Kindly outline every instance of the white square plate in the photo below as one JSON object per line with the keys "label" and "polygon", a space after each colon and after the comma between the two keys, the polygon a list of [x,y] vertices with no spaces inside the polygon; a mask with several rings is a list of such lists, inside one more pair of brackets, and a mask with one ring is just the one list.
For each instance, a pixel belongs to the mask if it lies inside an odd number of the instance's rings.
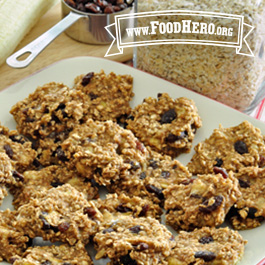
{"label": "white square plate", "polygon": [[[172,98],[182,97],[186,97],[194,100],[198,108],[200,116],[202,117],[203,125],[197,132],[193,145],[194,146],[199,142],[210,136],[213,130],[218,127],[220,123],[225,127],[235,126],[245,120],[249,121],[255,126],[261,129],[262,133],[265,134],[265,124],[242,113],[201,95],[154,76],[138,70],[126,65],[100,58],[90,57],[77,57],[60,61],[13,85],[0,92],[0,122],[11,129],[15,129],[16,126],[12,116],[9,112],[11,108],[16,102],[25,98],[39,86],[52,81],[61,82],[71,87],[76,76],[90,72],[98,72],[102,69],[107,73],[112,71],[118,74],[128,74],[132,75],[134,79],[134,83],[133,87],[135,95],[131,105],[134,106],[141,103],[144,98],[149,96],[156,97],[158,92],[167,92]],[[248,241],[243,259],[237,265],[260,265],[265,264],[265,260],[261,261],[265,256],[265,222],[260,227],[250,230],[239,232]],[[185,166],[193,154],[193,150],[190,154],[182,155],[178,158]],[[9,196],[4,202],[0,209],[4,209],[11,206],[11,201]],[[106,264],[101,261],[96,261],[94,265],[101,264]],[[0,264],[8,264],[5,261]]]}

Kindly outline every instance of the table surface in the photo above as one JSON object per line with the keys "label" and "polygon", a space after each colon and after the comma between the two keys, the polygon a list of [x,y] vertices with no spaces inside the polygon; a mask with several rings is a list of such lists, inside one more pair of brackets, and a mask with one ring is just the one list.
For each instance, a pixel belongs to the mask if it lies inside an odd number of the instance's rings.
{"label": "table surface", "polygon": [[[19,69],[15,69],[10,67],[5,63],[0,66],[0,90],[1,90],[36,72],[45,67],[57,61],[68,58],[72,57],[81,56],[88,56],[103,57],[107,51],[110,45],[90,45],[78,42],[70,38],[64,33],[63,33],[53,41],[45,50],[41,52],[38,56],[30,65],[25,68]],[[54,25],[61,20],[61,7],[60,3],[53,7],[45,14],[25,37],[16,49],[16,51],[20,49],[35,39]],[[117,55],[109,57],[107,59],[123,62],[127,61],[132,59],[133,49],[131,48],[125,48],[122,55]]]}

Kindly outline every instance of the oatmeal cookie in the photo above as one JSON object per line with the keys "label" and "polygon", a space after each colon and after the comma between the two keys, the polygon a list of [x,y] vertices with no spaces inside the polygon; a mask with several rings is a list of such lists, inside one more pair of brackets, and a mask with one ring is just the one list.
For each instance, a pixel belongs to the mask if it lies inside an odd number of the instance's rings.
{"label": "oatmeal cookie", "polygon": [[63,244],[59,246],[51,245],[53,246],[41,246],[31,247],[26,250],[23,254],[21,258],[19,257],[14,257],[12,265],[37,265],[35,264],[56,265],[60,264],[65,265],[92,265],[93,263],[84,246],[81,242],[78,242],[75,246],[70,246],[67,244]]}
{"label": "oatmeal cookie", "polygon": [[166,93],[159,93],[157,99],[151,97],[144,99],[143,103],[134,108],[131,114],[131,118],[127,120],[128,125],[127,128],[133,131],[136,136],[147,146],[149,146],[156,151],[173,156],[174,157],[184,152],[189,152],[192,146],[192,142],[194,138],[197,129],[201,127],[202,123],[197,108],[192,100],[183,97],[181,98],[173,99]]}
{"label": "oatmeal cookie", "polygon": [[52,82],[37,88],[33,93],[23,100],[16,103],[12,108],[10,112],[14,117],[17,123],[17,128],[19,132],[34,139],[49,137],[53,134],[59,133],[63,131],[67,128],[72,128],[80,122],[84,115],[84,111],[82,99],[82,96],[78,97],[77,91],[71,91],[68,87],[61,83]]}
{"label": "oatmeal cookie", "polygon": [[[59,145],[60,141],[62,141],[68,136],[69,132],[78,124],[82,123],[87,113],[87,108],[84,106],[87,98],[82,92],[73,90],[61,83],[52,82],[37,88],[35,91],[22,101],[16,103],[12,108],[10,112],[14,117],[17,123],[17,128],[20,133],[32,139],[34,146],[38,153],[41,164],[46,165],[51,163],[50,160],[55,160],[56,150]],[[41,141],[40,139],[45,139],[45,141]]]}
{"label": "oatmeal cookie", "polygon": [[67,242],[71,245],[74,245],[79,240],[84,243],[88,243],[90,236],[94,235],[97,231],[99,223],[102,221],[102,215],[94,205],[93,201],[87,201],[84,195],[69,184],[65,184],[57,188],[53,188],[49,190],[42,196],[40,198],[32,199],[29,203],[22,206],[17,210],[17,218],[14,224],[15,226],[31,238],[39,236],[45,240],[49,240],[52,242],[58,241]]}
{"label": "oatmeal cookie", "polygon": [[107,75],[103,70],[98,73],[91,72],[85,75],[81,75],[75,78],[75,83],[74,88],[81,91],[88,96],[87,102],[88,110],[88,116],[93,119],[102,121],[111,120],[116,121],[120,117],[124,115],[128,115],[131,110],[129,103],[134,95],[132,91],[133,79],[130,75],[117,75],[112,72]]}
{"label": "oatmeal cookie", "polygon": [[184,181],[191,178],[191,175],[185,166],[183,165],[177,160],[165,155],[150,151],[148,160],[146,162],[144,167],[130,175],[108,186],[108,188],[111,192],[115,192],[119,194],[124,193],[130,196],[138,196],[142,198],[147,198],[151,199],[154,203],[163,203],[164,197],[163,190],[170,186],[175,184],[179,184]]}
{"label": "oatmeal cookie", "polygon": [[245,168],[241,168],[238,173],[235,174],[239,181],[240,190],[242,195],[237,201],[232,208],[229,214],[229,218],[233,228],[240,230],[254,228],[260,226],[265,217],[265,168],[251,167],[247,167]]}
{"label": "oatmeal cookie", "polygon": [[88,178],[81,177],[79,173],[75,171],[62,166],[58,166],[54,165],[42,169],[38,171],[28,171],[24,172],[23,176],[24,176],[23,186],[18,189],[11,189],[11,191],[14,196],[13,204],[16,209],[24,204],[28,203],[32,199],[45,195],[45,192],[49,189],[60,186],[67,183],[74,187],[78,191],[83,193],[86,199],[89,200],[98,197],[98,188],[94,186]]}
{"label": "oatmeal cookie", "polygon": [[[124,216],[119,219],[112,220],[94,237],[95,246],[97,253],[95,258],[98,259],[105,257],[116,260],[118,259],[123,260],[125,259],[132,260],[132,264],[137,264],[138,257],[141,260],[153,259],[156,260],[159,256],[161,260],[170,255],[171,247],[174,247],[174,238],[164,225],[160,224],[157,220],[150,217],[144,218],[134,218],[130,216]],[[157,262],[152,264],[158,264]]]}
{"label": "oatmeal cookie", "polygon": [[204,141],[198,144],[195,148],[195,153],[188,165],[189,170],[194,174],[205,174],[212,173],[215,166],[224,168],[227,170],[238,171],[241,167],[256,166],[264,167],[265,147],[263,136],[260,130],[247,121],[245,121],[235,127],[223,128],[220,124],[219,129],[215,129],[210,137]]}
{"label": "oatmeal cookie", "polygon": [[224,222],[226,214],[241,195],[238,185],[238,180],[234,178],[232,172],[224,176],[220,173],[216,174],[200,175],[194,177],[189,181],[179,185],[173,185],[164,191],[165,197],[166,221],[170,225],[176,230],[188,230],[188,231],[205,226],[215,227],[220,225]]}
{"label": "oatmeal cookie", "polygon": [[69,138],[62,143],[62,149],[69,160],[69,166],[76,168],[79,173],[85,177],[91,178],[91,176],[101,185],[106,185],[121,178],[121,177],[132,174],[133,171],[139,170],[145,165],[145,161],[148,154],[147,150],[132,133],[131,131],[121,128],[118,124],[111,121],[101,122],[90,119],[84,124],[77,127],[70,133]]}
{"label": "oatmeal cookie", "polygon": [[105,220],[109,218],[113,219],[117,216],[122,215],[137,217],[150,217],[155,218],[159,220],[163,212],[161,208],[150,200],[141,198],[136,196],[130,197],[123,194],[118,195],[116,194],[108,194],[105,199],[99,199],[95,202],[97,207],[103,215],[103,219]]}
{"label": "oatmeal cookie", "polygon": [[247,243],[237,231],[234,231],[228,228],[215,228],[203,227],[203,228],[194,230],[193,232],[180,231],[179,235],[175,239],[176,245],[173,249],[171,255],[167,259],[168,265],[185,265],[194,264],[199,265],[210,264],[208,265],[218,264],[235,265],[243,257],[245,244]]}
{"label": "oatmeal cookie", "polygon": [[15,255],[21,256],[28,246],[27,245],[29,242],[29,237],[25,236],[23,232],[19,232],[13,225],[14,219],[15,221],[15,216],[13,212],[12,213],[9,209],[4,211],[0,211],[0,261],[4,260],[9,261],[11,261],[11,258]]}
{"label": "oatmeal cookie", "polygon": [[10,159],[12,165],[14,169],[15,170],[21,173],[26,170],[35,167],[34,163],[37,155],[36,151],[32,149],[32,143],[18,133],[16,130],[10,131],[5,127],[0,125],[0,153],[3,153],[7,155]]}

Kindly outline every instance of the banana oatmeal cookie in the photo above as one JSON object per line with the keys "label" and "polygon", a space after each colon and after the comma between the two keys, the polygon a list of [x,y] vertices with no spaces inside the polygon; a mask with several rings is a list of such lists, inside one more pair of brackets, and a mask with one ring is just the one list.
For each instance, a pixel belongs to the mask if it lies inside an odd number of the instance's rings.
{"label": "banana oatmeal cookie", "polygon": [[188,231],[205,226],[215,227],[220,225],[224,222],[226,214],[241,195],[238,185],[238,180],[234,178],[232,172],[226,175],[219,173],[217,174],[199,175],[179,185],[173,185],[164,191],[165,197],[165,209],[167,210],[166,217],[166,222],[176,230],[186,230]]}
{"label": "banana oatmeal cookie", "polygon": [[149,157],[144,167],[130,175],[125,177],[120,180],[115,182],[108,186],[108,189],[113,192],[120,194],[124,193],[130,196],[138,196],[142,198],[147,198],[151,199],[154,203],[163,203],[164,197],[163,190],[170,186],[175,184],[179,184],[184,181],[191,178],[191,175],[185,166],[183,165],[177,160],[165,155],[164,155],[151,151],[149,153]]}
{"label": "banana oatmeal cookie", "polygon": [[61,83],[51,82],[39,87],[25,99],[16,103],[12,108],[10,112],[14,117],[17,123],[17,128],[19,132],[34,139],[50,137],[54,139],[55,134],[62,132],[66,129],[71,129],[82,120],[85,114],[86,114],[84,106],[85,99],[82,97],[83,95]]}
{"label": "banana oatmeal cookie", "polygon": [[109,184],[113,181],[117,180],[124,176],[129,175],[143,167],[144,167],[148,151],[133,134],[131,131],[124,129],[117,124],[111,121],[101,122],[90,119],[82,125],[77,127],[70,133],[69,138],[62,143],[62,148],[69,162],[69,166],[75,167],[80,174],[89,178],[93,177],[100,185],[105,185]]}
{"label": "banana oatmeal cookie", "polygon": [[15,214],[8,209],[4,211],[0,211],[0,261],[4,260],[9,261],[11,261],[11,258],[16,255],[20,256],[26,249],[28,247],[29,239],[27,236],[25,236],[23,232],[19,232],[17,228],[13,226],[13,222],[15,221]]}
{"label": "banana oatmeal cookie", "polygon": [[240,230],[254,228],[261,225],[261,223],[265,218],[265,168],[251,167],[247,167],[245,168],[241,168],[238,173],[235,174],[239,181],[240,190],[242,195],[237,201],[232,208],[229,214],[229,218],[233,228]]}
{"label": "banana oatmeal cookie", "polygon": [[15,170],[21,173],[26,170],[31,168],[31,169],[35,167],[35,160],[37,155],[35,150],[32,149],[32,143],[29,141],[23,136],[18,134],[19,133],[15,130],[11,131],[6,127],[0,125],[0,153],[3,153],[7,155],[10,159],[12,165],[14,169]]}
{"label": "banana oatmeal cookie", "polygon": [[173,99],[166,93],[158,93],[158,99],[149,97],[144,99],[143,103],[134,108],[129,119],[127,121],[128,125],[127,128],[133,131],[136,136],[147,146],[149,146],[156,151],[173,156],[174,157],[184,152],[189,152],[192,146],[192,142],[194,138],[197,129],[201,127],[202,123],[197,108],[192,100],[183,97],[181,98]]}
{"label": "banana oatmeal cookie", "polygon": [[16,222],[14,222],[14,226],[25,234],[32,238],[39,236],[45,240],[49,240],[52,242],[58,241],[67,242],[71,245],[74,245],[79,240],[86,244],[89,240],[90,236],[94,235],[97,231],[99,223],[102,221],[102,215],[94,205],[93,201],[87,201],[83,193],[79,192],[69,184],[65,184],[57,188],[53,188],[47,191],[44,195],[39,198],[33,199],[28,203],[18,208],[17,213]]}
{"label": "banana oatmeal cookie", "polygon": [[38,171],[28,171],[24,172],[23,176],[24,176],[23,186],[17,189],[15,188],[11,189],[11,191],[14,196],[13,204],[16,209],[24,204],[28,203],[32,199],[45,195],[45,191],[54,187],[62,186],[62,185],[67,183],[74,187],[78,191],[83,193],[86,199],[89,200],[98,197],[98,188],[93,185],[89,179],[81,176],[78,172],[74,171],[62,166],[58,166],[54,165],[42,169]]}
{"label": "banana oatmeal cookie", "polygon": [[[126,259],[132,261],[129,264],[139,264],[148,264],[150,263],[143,263],[143,260],[152,260],[155,262],[150,264],[160,264],[157,260],[162,260],[169,256],[171,249],[175,246],[174,238],[164,225],[160,224],[157,220],[150,217],[144,218],[134,218],[130,216],[124,216],[117,219],[111,220],[106,226],[106,222],[104,227],[94,238],[95,246],[97,253],[95,258],[98,259],[108,257],[114,261],[119,260],[121,261]],[[124,261],[120,264],[127,264]]]}
{"label": "banana oatmeal cookie", "polygon": [[80,241],[76,245],[72,246],[66,245],[68,244],[63,244],[59,246],[51,245],[53,246],[40,246],[28,248],[23,254],[21,258],[19,257],[14,257],[13,260],[14,261],[13,265],[35,265],[39,264],[48,265],[55,265],[59,264],[66,265],[92,265],[93,263],[84,246]]}
{"label": "banana oatmeal cookie", "polygon": [[113,219],[117,216],[122,215],[128,216],[129,215],[135,217],[150,217],[155,218],[159,220],[163,212],[161,208],[156,204],[154,204],[151,200],[142,198],[136,196],[130,197],[123,194],[118,195],[116,194],[107,194],[106,199],[99,199],[96,201],[96,205],[100,212],[102,212],[104,220],[108,219]]}
{"label": "banana oatmeal cookie", "polygon": [[88,116],[93,119],[102,121],[111,120],[115,121],[121,116],[130,114],[131,108],[129,103],[134,95],[132,91],[133,82],[133,78],[129,75],[117,75],[112,72],[107,75],[102,69],[99,73],[90,72],[85,75],[81,75],[75,78],[75,84],[74,88],[81,91],[89,97],[88,110]]}
{"label": "banana oatmeal cookie", "polygon": [[263,136],[258,128],[254,127],[250,122],[245,121],[235,127],[224,128],[220,124],[219,129],[215,129],[210,137],[204,141],[198,144],[195,148],[195,153],[190,162],[187,166],[191,173],[196,174],[204,174],[213,173],[215,166],[224,168],[228,171],[230,170],[237,172],[241,167],[256,166],[263,167],[265,163],[265,146]]}
{"label": "banana oatmeal cookie", "polygon": [[203,227],[203,228],[194,230],[193,232],[180,231],[179,235],[175,239],[176,245],[173,249],[171,255],[167,259],[168,265],[188,265],[192,264],[201,265],[207,264],[211,265],[218,264],[235,265],[243,257],[245,244],[247,243],[238,232],[230,229],[228,227],[224,228],[215,228]]}
{"label": "banana oatmeal cookie", "polygon": [[[81,91],[72,90],[64,84],[52,82],[39,87],[25,99],[16,103],[12,108],[10,112],[13,115],[16,122],[18,131],[24,135],[30,138],[34,141],[34,148],[37,150],[39,159],[41,164],[48,165],[52,162],[49,160],[54,160],[57,154],[56,152],[60,142],[64,140],[72,129],[78,124],[82,123],[87,113],[86,100],[87,97]],[[41,141],[41,139],[45,139],[45,141]]]}

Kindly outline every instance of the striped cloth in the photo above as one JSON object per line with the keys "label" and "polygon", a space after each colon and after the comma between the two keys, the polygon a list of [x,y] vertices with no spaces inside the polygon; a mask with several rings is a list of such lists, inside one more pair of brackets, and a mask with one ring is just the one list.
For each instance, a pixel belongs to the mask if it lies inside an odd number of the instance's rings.
{"label": "striped cloth", "polygon": [[250,115],[251,116],[263,122],[265,122],[265,100],[264,98],[261,102],[254,110]]}

